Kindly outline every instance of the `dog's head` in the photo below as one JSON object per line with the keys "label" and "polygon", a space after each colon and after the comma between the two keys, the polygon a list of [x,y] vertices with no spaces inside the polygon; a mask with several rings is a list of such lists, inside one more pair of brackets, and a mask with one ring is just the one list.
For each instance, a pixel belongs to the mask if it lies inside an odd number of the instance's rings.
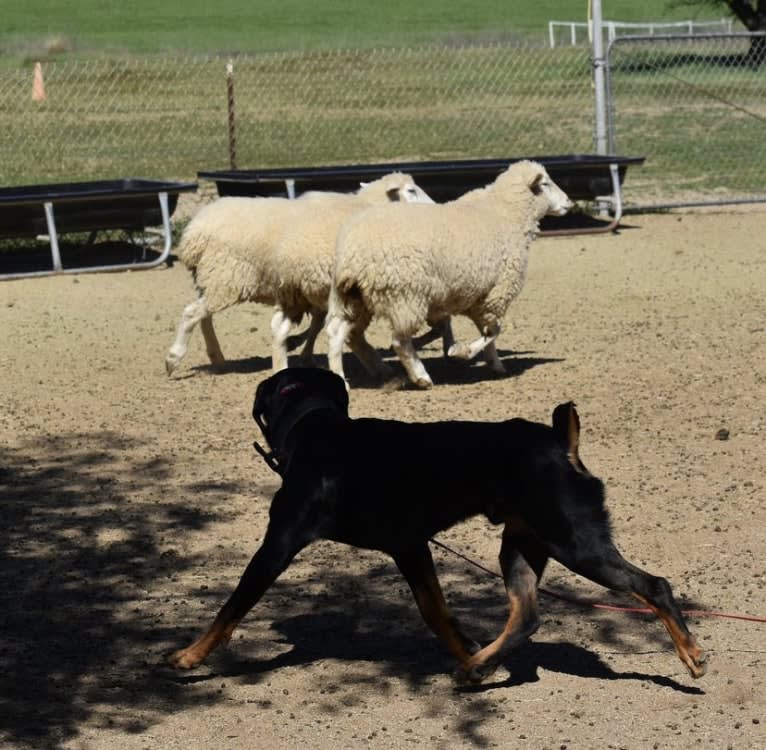
{"label": "dog's head", "polygon": [[319,410],[332,410],[348,417],[348,395],[344,379],[329,371],[317,368],[288,368],[273,375],[260,383],[256,391],[253,409],[253,416],[271,449],[271,455],[261,451],[270,466],[276,470],[278,465],[283,462],[288,435],[295,425],[308,413]]}

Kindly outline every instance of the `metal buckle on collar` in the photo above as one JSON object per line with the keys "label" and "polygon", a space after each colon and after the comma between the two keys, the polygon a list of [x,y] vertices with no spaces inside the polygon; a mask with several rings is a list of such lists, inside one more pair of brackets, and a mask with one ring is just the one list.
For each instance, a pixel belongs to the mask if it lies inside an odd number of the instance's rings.
{"label": "metal buckle on collar", "polygon": [[258,452],[270,468],[276,473],[282,476],[282,473],[280,469],[279,464],[273,452],[268,452],[255,440],[253,444],[254,449]]}

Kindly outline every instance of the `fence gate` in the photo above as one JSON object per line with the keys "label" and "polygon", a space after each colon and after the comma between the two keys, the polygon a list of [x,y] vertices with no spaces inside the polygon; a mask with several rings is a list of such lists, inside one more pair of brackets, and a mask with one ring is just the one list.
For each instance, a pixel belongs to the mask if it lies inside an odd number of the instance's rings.
{"label": "fence gate", "polygon": [[763,34],[719,34],[695,36],[647,36],[615,39],[607,49],[608,152],[646,155],[645,167],[632,173],[627,198],[632,207],[653,208],[766,201],[766,39]]}

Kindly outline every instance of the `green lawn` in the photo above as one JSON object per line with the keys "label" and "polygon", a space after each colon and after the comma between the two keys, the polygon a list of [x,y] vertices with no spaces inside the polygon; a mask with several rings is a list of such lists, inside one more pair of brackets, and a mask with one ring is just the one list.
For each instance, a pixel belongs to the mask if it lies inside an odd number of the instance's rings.
{"label": "green lawn", "polygon": [[[364,0],[186,0],[176,3],[159,3],[154,0],[55,0],[25,0],[21,2],[4,1],[0,31],[0,56],[39,55],[40,50],[87,52],[98,50],[142,52],[252,52],[274,50],[349,47],[393,46],[431,41],[508,39],[519,35],[547,40],[547,20],[586,21],[587,0],[538,0],[529,3],[518,0],[484,0],[474,3],[458,0],[387,0],[381,3]],[[604,18],[621,21],[661,21],[720,16],[713,9],[668,8],[668,0],[604,0]]]}

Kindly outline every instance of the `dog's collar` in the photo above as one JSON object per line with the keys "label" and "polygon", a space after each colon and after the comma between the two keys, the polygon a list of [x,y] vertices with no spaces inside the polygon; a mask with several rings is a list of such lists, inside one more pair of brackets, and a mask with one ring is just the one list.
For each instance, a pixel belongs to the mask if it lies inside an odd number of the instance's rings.
{"label": "dog's collar", "polygon": [[325,397],[312,396],[301,400],[288,414],[281,416],[276,425],[267,425],[260,420],[257,420],[262,432],[271,451],[266,451],[258,442],[254,440],[254,448],[264,459],[271,469],[282,476],[282,466],[286,459],[285,448],[289,434],[301,420],[311,413],[324,410],[343,413],[339,406]]}

